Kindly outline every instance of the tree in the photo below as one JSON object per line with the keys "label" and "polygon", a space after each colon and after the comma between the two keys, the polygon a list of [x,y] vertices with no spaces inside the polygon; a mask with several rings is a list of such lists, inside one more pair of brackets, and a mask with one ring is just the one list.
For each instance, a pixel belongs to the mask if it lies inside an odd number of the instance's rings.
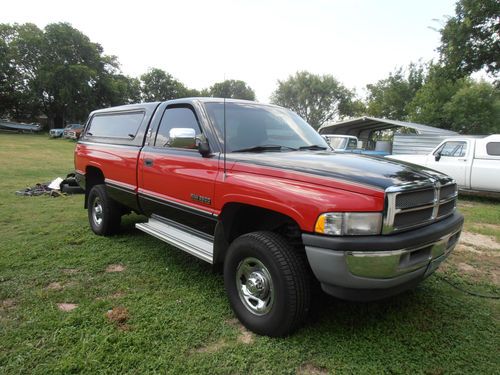
{"label": "tree", "polygon": [[205,93],[212,97],[228,98],[250,100],[254,101],[256,99],[254,90],[243,81],[239,80],[225,80],[225,81],[216,83],[208,89]]}
{"label": "tree", "polygon": [[411,63],[407,69],[400,68],[389,74],[388,78],[381,80],[374,84],[368,84],[367,113],[372,116],[406,121],[408,117],[408,106],[415,96],[417,92],[422,86],[425,74],[423,66]]}
{"label": "tree", "polygon": [[485,68],[492,76],[497,76],[499,70],[500,42],[500,25],[499,21],[500,9],[500,2],[496,0],[459,0],[456,5],[455,16],[448,19],[444,27],[440,30],[441,36],[441,45],[438,49],[443,63],[453,71],[457,78],[464,77],[471,73]]}
{"label": "tree", "polygon": [[189,90],[184,85],[184,84],[174,78],[171,74],[167,73],[161,69],[153,68],[140,77],[142,89],[142,96],[145,101],[164,101],[189,96]]}
{"label": "tree", "polygon": [[452,130],[467,134],[479,134],[500,133],[500,93],[494,86],[484,81],[480,82],[470,81],[458,90],[453,96],[449,102],[444,105],[443,110],[452,125]]}
{"label": "tree", "polygon": [[272,95],[271,100],[274,103],[291,109],[303,118],[317,130],[324,123],[333,119],[338,119],[348,115],[353,111],[353,100],[354,94],[340,83],[331,75],[316,75],[302,70],[284,81],[278,81],[278,87]]}
{"label": "tree", "polygon": [[37,74],[37,70],[42,53],[43,32],[34,24],[15,25],[4,24],[0,24],[0,115],[22,120],[31,119],[34,113],[39,113],[39,101],[35,92],[31,89]]}
{"label": "tree", "polygon": [[427,124],[467,134],[483,134],[500,132],[500,94],[498,88],[487,82],[477,82],[469,78],[452,79],[447,73],[449,73],[446,67],[432,64],[424,84],[410,104],[410,119],[415,122]]}
{"label": "tree", "polygon": [[458,90],[466,84],[464,79],[455,80],[451,79],[446,68],[435,64],[431,64],[423,85],[417,92],[414,98],[408,105],[408,116],[411,121],[447,129],[452,129],[453,125],[449,117],[444,113],[443,108],[446,103],[448,103]]}

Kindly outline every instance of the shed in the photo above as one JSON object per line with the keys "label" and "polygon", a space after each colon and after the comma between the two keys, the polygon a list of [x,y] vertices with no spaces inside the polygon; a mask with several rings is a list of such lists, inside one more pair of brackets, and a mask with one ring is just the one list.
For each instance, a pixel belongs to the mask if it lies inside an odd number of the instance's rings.
{"label": "shed", "polygon": [[365,144],[369,143],[372,133],[376,131],[403,128],[413,129],[417,134],[394,134],[392,149],[392,154],[427,154],[444,139],[459,135],[456,132],[416,123],[370,117],[360,117],[321,126],[318,131],[321,134],[331,134],[354,135]]}

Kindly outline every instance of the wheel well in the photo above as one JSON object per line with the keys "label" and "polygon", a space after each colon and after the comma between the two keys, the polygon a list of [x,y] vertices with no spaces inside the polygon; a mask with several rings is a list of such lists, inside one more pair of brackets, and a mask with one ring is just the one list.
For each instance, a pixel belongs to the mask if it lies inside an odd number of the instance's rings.
{"label": "wheel well", "polygon": [[88,207],[87,201],[88,203],[88,197],[89,193],[93,186],[104,183],[104,176],[102,172],[99,168],[90,166],[86,168],[85,181],[85,197],[84,208]]}
{"label": "wheel well", "polygon": [[227,249],[232,241],[243,234],[261,230],[271,231],[279,234],[286,238],[294,247],[303,249],[300,227],[295,220],[288,216],[278,212],[255,206],[237,203],[230,203],[225,205],[219,217],[219,221],[216,227],[214,242],[214,255],[213,259],[214,265],[220,264],[223,262]]}

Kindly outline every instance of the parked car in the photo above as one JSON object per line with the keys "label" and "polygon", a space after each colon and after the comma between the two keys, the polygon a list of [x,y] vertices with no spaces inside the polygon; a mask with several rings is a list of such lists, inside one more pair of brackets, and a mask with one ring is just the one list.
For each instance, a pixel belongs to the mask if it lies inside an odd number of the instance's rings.
{"label": "parked car", "polygon": [[388,151],[369,150],[358,148],[359,141],[357,137],[349,135],[326,134],[322,134],[322,135],[336,152],[347,153],[355,153],[368,155],[381,156],[389,155]]}
{"label": "parked car", "polygon": [[64,138],[73,139],[78,139],[80,135],[83,130],[83,125],[81,124],[68,124],[64,129],[63,136]]}
{"label": "parked car", "polygon": [[428,155],[392,155],[386,157],[396,160],[404,161],[434,169],[453,177],[457,183],[460,191],[490,195],[500,195],[500,135],[496,134],[485,137],[469,137],[465,136],[446,139],[442,142]]}
{"label": "parked car", "polygon": [[54,138],[58,138],[63,136],[64,128],[53,128],[55,129],[50,129],[49,133],[49,137]]}
{"label": "parked car", "polygon": [[135,224],[137,228],[223,270],[225,286],[232,309],[243,324],[254,332],[271,336],[284,336],[296,329],[306,318],[311,301],[311,278],[316,277],[325,293],[344,299],[367,301],[391,296],[413,287],[433,273],[456,246],[463,224],[463,216],[456,211],[456,184],[449,176],[425,168],[363,155],[335,153],[315,130],[296,114],[281,107],[240,100],[225,100],[214,98],[174,99],[163,103],[144,103],[93,111],[75,148],[75,167],[77,180],[84,190],[90,228],[98,235],[110,235],[118,230],[122,214],[133,211],[146,215],[149,221]]}

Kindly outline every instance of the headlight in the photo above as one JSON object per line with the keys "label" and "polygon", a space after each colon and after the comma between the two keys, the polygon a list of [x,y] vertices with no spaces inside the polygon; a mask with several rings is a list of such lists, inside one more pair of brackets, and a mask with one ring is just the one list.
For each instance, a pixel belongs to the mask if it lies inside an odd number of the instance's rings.
{"label": "headlight", "polygon": [[358,213],[348,212],[350,213],[326,213],[319,216],[315,226],[315,232],[328,235],[376,235],[381,233],[382,219],[382,214],[378,212]]}

